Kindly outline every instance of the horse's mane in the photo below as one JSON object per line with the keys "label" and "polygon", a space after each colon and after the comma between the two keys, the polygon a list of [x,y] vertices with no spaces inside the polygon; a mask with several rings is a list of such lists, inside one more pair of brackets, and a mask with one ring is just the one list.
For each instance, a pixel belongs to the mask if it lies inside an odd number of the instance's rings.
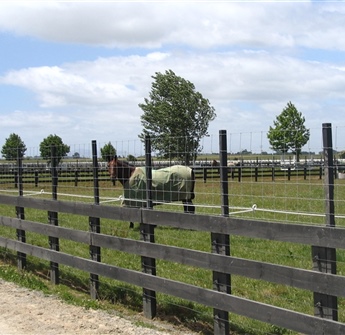
{"label": "horse's mane", "polygon": [[126,160],[118,160],[117,158],[117,163],[119,166],[123,166],[134,167],[135,169],[135,165],[134,165],[130,163]]}
{"label": "horse's mane", "polygon": [[115,156],[111,157],[112,156],[108,156],[108,162],[113,161],[111,160],[115,160],[117,166],[125,167],[129,166],[127,167],[134,167],[135,169],[135,165],[134,165],[130,163],[126,160],[119,160],[116,154]]}

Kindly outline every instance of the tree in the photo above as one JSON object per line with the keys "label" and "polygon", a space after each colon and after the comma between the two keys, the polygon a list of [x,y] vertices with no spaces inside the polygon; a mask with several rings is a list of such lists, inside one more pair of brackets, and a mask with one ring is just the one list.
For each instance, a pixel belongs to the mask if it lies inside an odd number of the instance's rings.
{"label": "tree", "polygon": [[113,145],[112,145],[110,141],[106,144],[100,149],[102,158],[104,161],[108,161],[108,160],[116,155],[116,150]]}
{"label": "tree", "polygon": [[139,136],[143,141],[146,135],[150,135],[152,149],[165,158],[172,157],[183,160],[188,164],[191,159],[195,159],[197,155],[202,149],[200,142],[201,138],[207,135],[209,122],[214,120],[216,116],[215,110],[205,98],[198,92],[196,92],[194,84],[176,75],[172,70],[168,70],[164,74],[157,72],[152,77],[154,81],[148,98],[143,99],[146,102],[138,105],[144,112],[141,117],[141,122],[143,127],[143,131]]}
{"label": "tree", "polygon": [[276,117],[276,121],[274,121],[274,127],[270,127],[267,136],[272,149],[276,151],[284,154],[291,150],[296,156],[296,160],[299,161],[299,158],[302,147],[308,142],[310,135],[310,130],[305,127],[305,119],[302,115],[290,101],[283,110],[281,114]]}
{"label": "tree", "polygon": [[18,152],[20,156],[21,159],[23,157],[27,149],[26,146],[18,134],[13,133],[9,135],[9,136],[5,141],[5,143],[2,148],[1,152],[3,157],[7,160],[16,160],[18,157]]}
{"label": "tree", "polygon": [[63,157],[64,157],[70,152],[70,148],[68,145],[64,144],[62,140],[59,136],[55,135],[49,135],[47,138],[43,139],[43,140],[40,144],[40,151],[41,157],[45,159],[50,163],[51,161],[51,150],[52,146],[56,146],[56,155],[57,163],[59,163]]}
{"label": "tree", "polygon": [[127,160],[131,162],[133,162],[137,161],[136,157],[130,154],[127,156]]}

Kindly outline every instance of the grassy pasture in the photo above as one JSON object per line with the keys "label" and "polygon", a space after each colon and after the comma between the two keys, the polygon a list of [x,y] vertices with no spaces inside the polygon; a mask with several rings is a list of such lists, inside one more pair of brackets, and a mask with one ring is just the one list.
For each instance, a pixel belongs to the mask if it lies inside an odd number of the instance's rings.
{"label": "grassy pasture", "polygon": [[[257,183],[251,178],[247,178],[240,182],[229,179],[229,199],[232,215],[253,219],[323,225],[325,220],[322,216],[325,206],[323,181],[315,177],[305,180],[301,177],[293,177],[289,182],[286,177],[274,180],[261,178]],[[259,239],[231,236],[231,254],[237,257],[308,269],[312,269],[311,247],[292,243],[272,242]],[[313,315],[313,296],[311,292],[233,275],[230,283],[234,295]],[[62,284],[57,288],[51,288],[49,284],[49,264],[29,256],[28,261],[28,273],[34,273],[44,279],[30,279],[33,286],[56,291],[66,299],[74,303],[98,305],[88,299],[89,274],[61,265],[61,276]],[[212,309],[158,293],[159,314],[161,318],[168,319],[170,315],[176,315],[175,319],[187,324],[192,328],[206,334],[212,333]],[[141,289],[105,278],[101,278],[98,306],[108,307],[115,303],[117,308],[129,308],[135,312],[140,311],[142,306]],[[157,243],[184,247],[197,250],[210,251],[211,243],[209,234],[187,230],[180,230],[159,226],[155,231]],[[165,261],[157,260],[157,275],[203,287],[212,288],[212,274],[208,271]],[[197,212],[206,214],[219,215],[221,201],[219,179],[209,179],[206,184],[199,178],[196,187],[196,198]],[[231,325],[239,332],[258,334],[292,334],[293,332],[239,316],[230,314]],[[59,184],[58,200],[92,202],[93,191],[91,182],[80,183],[76,188],[72,182]],[[120,252],[102,249],[102,261],[110,264],[141,271],[140,257]],[[128,229],[128,222],[101,219],[101,232],[131,239],[139,239],[138,227],[132,230]],[[335,189],[335,203],[338,226],[345,226],[344,212],[345,180],[336,180]],[[112,186],[110,182],[101,182],[100,187],[100,196],[105,205],[120,206],[120,201],[105,202],[110,198],[118,198],[122,193],[120,185]],[[88,230],[88,218],[66,214],[59,214],[59,225],[82,230]],[[60,240],[60,250],[89,259],[89,247],[65,240]],[[45,183],[36,188],[29,184],[24,186],[28,196],[51,198],[51,184]],[[47,223],[47,212],[30,209],[25,209],[25,219]],[[27,233],[27,243],[48,247],[47,239],[37,234]],[[343,275],[345,271],[345,254],[343,250],[337,250],[338,273]],[[9,269],[7,264],[0,267],[0,275],[8,279],[8,273],[15,277],[15,268]],[[16,211],[12,207],[0,205],[0,215],[14,216]],[[339,298],[339,320],[345,323],[344,300]],[[182,211],[182,205],[161,205],[159,210]],[[0,235],[15,238],[15,231],[0,226]],[[6,250],[2,250],[2,260],[13,261],[13,255]],[[16,191],[11,184],[1,186],[2,191]],[[45,192],[30,196],[29,191],[36,192],[41,190]],[[24,279],[28,282],[27,275],[20,274]],[[258,207],[255,211],[251,209],[254,204]]]}

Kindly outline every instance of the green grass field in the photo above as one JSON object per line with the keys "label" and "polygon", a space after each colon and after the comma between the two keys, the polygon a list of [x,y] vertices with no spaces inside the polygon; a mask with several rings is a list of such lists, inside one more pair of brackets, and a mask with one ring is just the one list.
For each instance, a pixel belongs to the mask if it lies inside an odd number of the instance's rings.
{"label": "green grass field", "polygon": [[[295,177],[288,181],[286,177],[274,180],[260,178],[256,183],[253,178],[247,178],[241,182],[229,180],[229,191],[230,215],[246,218],[293,223],[323,225],[325,205],[323,181],[314,176],[305,180],[301,177]],[[18,273],[15,266],[15,260],[12,253],[3,249],[1,255],[3,264],[0,268],[0,276],[8,280],[18,281],[27,286],[41,289],[58,294],[67,301],[84,305],[138,312],[142,307],[142,289],[101,277],[101,283],[98,302],[90,301],[88,294],[89,274],[63,266],[61,266],[61,276],[62,284],[57,287],[52,287],[49,282],[49,264],[29,256],[28,260],[27,273]],[[231,236],[231,255],[248,259],[308,269],[312,269],[311,247],[292,243],[272,242],[260,239]],[[235,276],[231,278],[231,290],[234,295],[313,315],[313,293],[281,285]],[[158,294],[158,312],[160,318],[183,323],[203,334],[212,334],[212,312],[210,308],[172,297]],[[165,227],[157,227],[155,233],[157,243],[205,251],[211,251],[211,241],[208,233],[174,229]],[[212,288],[212,275],[210,271],[185,266],[175,263],[157,260],[157,275],[202,287]],[[201,178],[197,180],[195,201],[198,213],[217,215],[221,215],[221,201],[219,179],[211,179],[204,183]],[[231,326],[239,333],[256,334],[293,334],[293,332],[243,317],[230,314]],[[59,183],[58,200],[93,202],[93,193],[92,182],[79,183],[78,188],[71,182]],[[141,271],[140,257],[120,252],[102,249],[102,262]],[[128,228],[128,222],[101,219],[101,232],[131,239],[139,239],[139,231],[137,226],[132,230]],[[336,226],[345,226],[345,180],[336,180],[335,190]],[[119,183],[115,187],[109,182],[101,182],[100,187],[100,196],[105,205],[120,206],[118,198],[122,193]],[[59,214],[59,225],[88,231],[88,218],[66,214]],[[89,259],[89,247],[65,240],[60,240],[60,250]],[[37,188],[30,184],[23,185],[26,196],[51,198],[51,184],[39,184]],[[47,212],[25,208],[25,219],[47,223]],[[31,233],[27,233],[27,243],[48,247],[47,238]],[[345,274],[345,254],[343,250],[337,250],[337,268],[340,275]],[[15,208],[0,204],[0,215],[15,216]],[[12,184],[1,184],[1,194],[18,194]],[[182,211],[181,204],[161,205],[158,210]],[[0,235],[15,239],[15,231],[0,226]],[[345,322],[344,301],[341,297],[339,301],[339,321]],[[256,210],[251,209],[256,205]]]}

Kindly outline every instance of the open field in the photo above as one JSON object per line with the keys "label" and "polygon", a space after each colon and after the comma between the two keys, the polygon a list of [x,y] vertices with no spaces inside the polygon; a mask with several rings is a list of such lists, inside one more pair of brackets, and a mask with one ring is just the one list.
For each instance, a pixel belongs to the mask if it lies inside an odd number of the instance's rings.
{"label": "open field", "polygon": [[[325,205],[323,180],[313,176],[306,180],[301,176],[292,178],[289,182],[286,178],[272,180],[268,178],[255,182],[253,178],[248,178],[240,182],[229,179],[229,193],[230,215],[290,223],[297,222],[323,226]],[[297,244],[267,241],[259,239],[231,236],[231,256],[308,269],[312,269],[311,248]],[[234,295],[310,314],[314,312],[312,293],[284,286],[232,275],[231,288]],[[212,325],[212,310],[198,305],[175,298],[158,294],[159,314],[163,316],[172,314],[195,329],[201,329],[206,335],[209,330],[208,323]],[[157,243],[178,246],[198,250],[209,251],[211,247],[210,234],[188,230],[180,230],[157,226],[155,234]],[[141,289],[101,278],[100,300],[126,306],[137,311],[142,307]],[[212,275],[209,271],[188,267],[165,261],[157,260],[158,276],[164,277],[204,287],[212,288]],[[196,200],[197,212],[214,215],[221,215],[221,200],[219,179],[211,178],[205,184],[200,178],[196,185]],[[79,183],[77,188],[72,182],[59,184],[58,200],[93,202],[93,190],[91,182]],[[234,328],[253,334],[288,334],[292,332],[231,314],[230,319]],[[80,295],[88,292],[89,274],[62,266],[61,270],[62,284],[76,288]],[[102,261],[129,269],[141,270],[140,257],[104,249],[102,253]],[[128,223],[115,220],[101,220],[101,232],[132,239],[139,239],[138,227],[132,230],[128,229]],[[123,193],[119,185],[113,186],[108,180],[100,183],[101,204],[120,206],[119,196]],[[343,203],[345,196],[345,180],[336,180],[335,191],[336,226],[345,226],[345,207]],[[59,225],[87,231],[89,227],[85,217],[63,214],[59,216]],[[30,183],[24,186],[25,196],[51,198],[51,183],[42,183],[36,187]],[[65,240],[60,240],[60,249],[85,258],[89,257],[89,247]],[[49,264],[29,257],[28,270],[48,279]],[[27,209],[25,213],[25,219],[46,223],[47,219],[47,212]],[[47,247],[47,239],[37,234],[27,233],[28,243]],[[339,274],[345,275],[345,254],[343,250],[337,250],[337,266]],[[15,209],[8,206],[0,205],[0,215],[15,216]],[[1,185],[2,192],[16,195],[18,191],[10,183]],[[161,205],[159,210],[182,211],[181,204]],[[344,300],[339,299],[339,321],[345,322]],[[0,227],[0,235],[15,238],[15,231]],[[13,257],[3,249],[2,258],[9,260]]]}

